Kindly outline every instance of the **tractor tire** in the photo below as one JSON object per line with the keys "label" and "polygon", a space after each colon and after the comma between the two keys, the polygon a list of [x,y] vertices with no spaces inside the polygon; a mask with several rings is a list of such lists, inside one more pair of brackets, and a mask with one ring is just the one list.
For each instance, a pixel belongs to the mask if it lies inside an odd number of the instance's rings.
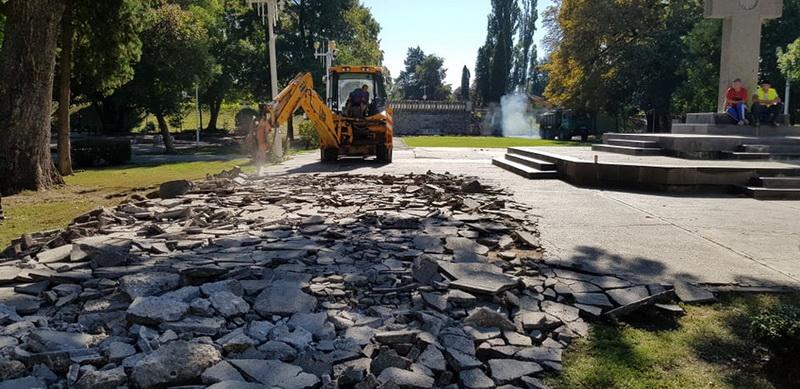
{"label": "tractor tire", "polygon": [[339,154],[339,150],[334,148],[329,148],[327,149],[321,149],[321,159],[322,163],[336,163],[338,160]]}
{"label": "tractor tire", "polygon": [[587,134],[583,134],[585,135],[581,135],[581,141],[585,143],[588,142],[589,138],[589,135]]}
{"label": "tractor tire", "polygon": [[376,159],[381,162],[388,163],[392,163],[393,152],[393,148],[388,148],[384,145],[378,145],[376,148]]}

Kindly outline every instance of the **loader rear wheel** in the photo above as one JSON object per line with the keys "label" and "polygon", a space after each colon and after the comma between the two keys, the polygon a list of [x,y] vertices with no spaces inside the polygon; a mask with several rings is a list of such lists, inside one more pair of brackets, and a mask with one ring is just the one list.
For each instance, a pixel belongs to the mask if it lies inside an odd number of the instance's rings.
{"label": "loader rear wheel", "polygon": [[334,163],[338,161],[339,154],[339,150],[334,148],[329,148],[327,149],[321,149],[321,157],[322,163]]}
{"label": "loader rear wheel", "polygon": [[392,158],[393,150],[392,148],[388,148],[384,145],[378,145],[376,148],[376,157],[378,161],[388,163],[392,163]]}

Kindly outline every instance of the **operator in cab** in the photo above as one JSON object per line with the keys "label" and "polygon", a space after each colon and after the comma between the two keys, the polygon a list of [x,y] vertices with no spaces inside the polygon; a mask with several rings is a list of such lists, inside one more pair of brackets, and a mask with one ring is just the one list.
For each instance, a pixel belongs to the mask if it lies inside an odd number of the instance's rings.
{"label": "operator in cab", "polygon": [[369,105],[370,97],[369,90],[369,86],[365,84],[360,88],[355,90],[349,95],[350,109],[350,116],[355,117],[365,117]]}

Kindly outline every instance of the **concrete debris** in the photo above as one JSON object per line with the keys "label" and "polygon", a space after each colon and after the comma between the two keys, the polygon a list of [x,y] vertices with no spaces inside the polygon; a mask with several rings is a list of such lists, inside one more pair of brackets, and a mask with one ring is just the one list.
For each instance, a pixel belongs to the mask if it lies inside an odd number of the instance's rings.
{"label": "concrete debris", "polygon": [[[549,266],[539,245],[536,216],[499,190],[473,179],[444,174],[394,176],[310,175],[252,178],[233,171],[193,184],[182,180],[160,186],[160,196],[132,197],[118,207],[97,209],[75,219],[66,230],[30,234],[17,239],[0,257],[0,387],[166,387],[204,384],[214,388],[317,388],[544,387],[540,380],[545,370],[560,371],[563,348],[573,339],[589,334],[589,320],[671,290],[632,283],[615,276],[595,274]],[[708,298],[695,288],[680,284],[682,300]]]}
{"label": "concrete debris", "polygon": [[675,282],[674,288],[675,293],[680,301],[690,304],[699,304],[716,301],[716,299],[713,293],[703,288],[693,285],[681,280]]}

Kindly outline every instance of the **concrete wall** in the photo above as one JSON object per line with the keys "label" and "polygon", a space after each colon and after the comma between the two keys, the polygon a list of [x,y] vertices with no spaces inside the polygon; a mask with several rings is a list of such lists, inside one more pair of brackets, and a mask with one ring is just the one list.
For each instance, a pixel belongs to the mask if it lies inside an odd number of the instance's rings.
{"label": "concrete wall", "polygon": [[472,111],[470,105],[466,103],[454,102],[420,101],[396,101],[390,103],[394,110],[394,134],[399,136],[406,135],[474,135],[480,131],[472,123]]}
{"label": "concrete wall", "polygon": [[396,112],[393,117],[395,122],[394,127],[394,135],[471,135],[475,131],[471,129],[471,113],[467,112],[444,112],[440,113],[430,112]]}

